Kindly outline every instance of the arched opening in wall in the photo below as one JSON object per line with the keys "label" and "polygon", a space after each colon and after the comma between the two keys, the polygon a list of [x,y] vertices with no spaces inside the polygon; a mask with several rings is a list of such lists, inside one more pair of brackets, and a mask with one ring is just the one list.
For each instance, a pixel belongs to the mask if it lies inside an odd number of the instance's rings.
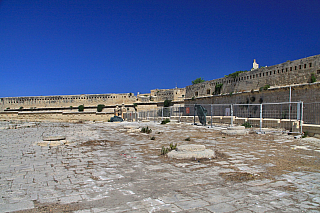
{"label": "arched opening in wall", "polygon": [[274,74],[276,74],[276,71],[274,69]]}
{"label": "arched opening in wall", "polygon": [[195,96],[197,97],[198,96],[198,92],[195,92]]}
{"label": "arched opening in wall", "polygon": [[279,69],[278,72],[279,73],[280,73]]}
{"label": "arched opening in wall", "polygon": [[295,66],[295,70],[297,70],[297,66]]}
{"label": "arched opening in wall", "polygon": [[303,66],[299,65],[299,69],[303,68],[301,67]]}
{"label": "arched opening in wall", "polygon": [[211,90],[209,89],[207,89],[207,94],[210,95],[211,94]]}
{"label": "arched opening in wall", "polygon": [[292,71],[292,67],[290,67],[290,71]]}
{"label": "arched opening in wall", "polygon": [[286,68],[286,72],[288,72],[288,68]]}
{"label": "arched opening in wall", "polygon": [[308,65],[304,64],[304,68],[306,68],[306,66]]}
{"label": "arched opening in wall", "polygon": [[272,75],[272,71],[270,71],[270,75]]}
{"label": "arched opening in wall", "polygon": [[312,67],[312,63],[309,63],[309,67]]}

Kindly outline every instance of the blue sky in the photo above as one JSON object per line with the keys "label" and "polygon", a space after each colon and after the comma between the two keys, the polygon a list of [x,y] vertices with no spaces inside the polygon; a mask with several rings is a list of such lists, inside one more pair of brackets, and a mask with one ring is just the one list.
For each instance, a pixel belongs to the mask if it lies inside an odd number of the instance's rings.
{"label": "blue sky", "polygon": [[314,55],[320,54],[320,0],[284,0],[276,1],[226,0],[222,1],[210,0],[103,0],[0,0],[0,97],[82,94],[116,93],[133,92],[147,93],[152,89],[166,89],[190,85],[192,80],[201,77],[207,80],[215,79],[236,71],[251,69],[254,57],[261,66],[269,66]]}

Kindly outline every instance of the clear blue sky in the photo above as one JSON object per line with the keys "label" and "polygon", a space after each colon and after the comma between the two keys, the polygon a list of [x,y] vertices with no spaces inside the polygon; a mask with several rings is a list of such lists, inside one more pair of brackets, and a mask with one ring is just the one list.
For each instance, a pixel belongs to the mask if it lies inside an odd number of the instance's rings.
{"label": "clear blue sky", "polygon": [[314,55],[320,54],[320,0],[270,0],[266,1],[232,0],[124,0],[0,0],[0,97],[110,93],[137,92],[146,93],[153,89],[166,89],[190,85],[192,80],[202,76],[205,80],[215,79],[236,71],[251,69],[254,57],[261,66],[269,66]]}

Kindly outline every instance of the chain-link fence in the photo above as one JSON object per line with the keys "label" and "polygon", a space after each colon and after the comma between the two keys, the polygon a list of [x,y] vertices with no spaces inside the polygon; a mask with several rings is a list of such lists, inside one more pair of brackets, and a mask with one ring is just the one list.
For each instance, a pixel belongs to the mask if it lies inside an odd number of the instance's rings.
{"label": "chain-link fence", "polygon": [[320,102],[315,102],[311,103],[304,103],[303,108],[304,113],[303,117],[304,123],[309,124],[313,124],[320,125]]}
{"label": "chain-link fence", "polygon": [[[303,102],[285,102],[283,103],[274,103],[252,104],[204,104],[182,105],[167,107],[163,107],[152,110],[136,112],[135,116],[135,120],[148,120],[156,122],[169,118],[172,121],[177,122],[200,123],[203,125],[212,125],[216,123],[222,124],[251,126],[262,130],[262,128],[274,128],[286,130],[293,133],[302,133],[303,109],[304,111]],[[312,106],[316,108],[317,104]],[[129,119],[133,120],[131,115]]]}

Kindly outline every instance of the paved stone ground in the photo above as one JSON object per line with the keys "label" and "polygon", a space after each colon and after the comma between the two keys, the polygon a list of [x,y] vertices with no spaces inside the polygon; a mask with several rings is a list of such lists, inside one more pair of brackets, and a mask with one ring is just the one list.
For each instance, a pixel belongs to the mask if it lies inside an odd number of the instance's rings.
{"label": "paved stone ground", "polygon": [[[209,128],[184,124],[129,123],[38,123],[30,125],[25,124],[6,130],[7,123],[1,123],[0,134],[0,212],[75,212],[79,213],[94,212],[320,212],[320,142],[316,139],[298,139],[276,132],[271,132],[265,135],[251,134],[244,136],[228,136],[220,133],[223,127]],[[206,159],[174,160],[159,155],[162,146],[168,147],[171,142],[181,144],[201,144],[216,151],[217,159]],[[61,146],[38,146],[36,142],[41,142],[44,136],[64,135],[69,143]],[[138,127],[148,127],[153,130],[150,135],[124,128],[128,125]],[[153,136],[156,140],[149,140]]]}

